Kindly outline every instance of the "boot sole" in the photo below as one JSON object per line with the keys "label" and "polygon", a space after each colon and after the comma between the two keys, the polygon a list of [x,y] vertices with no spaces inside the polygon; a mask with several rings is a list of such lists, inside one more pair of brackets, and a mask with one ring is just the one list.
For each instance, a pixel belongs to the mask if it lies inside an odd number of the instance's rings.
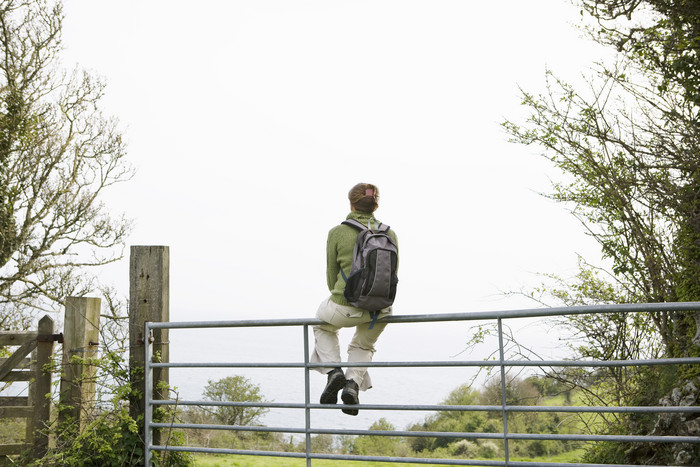
{"label": "boot sole", "polygon": [[346,381],[344,375],[340,374],[334,378],[328,383],[321,396],[320,401],[321,404],[337,404],[337,394],[345,385]]}
{"label": "boot sole", "polygon": [[[348,393],[344,392],[341,396],[343,403],[347,405],[355,405],[359,403],[359,398],[355,395]],[[343,413],[354,416],[358,415],[359,411],[358,409],[347,408],[343,408],[342,411]]]}

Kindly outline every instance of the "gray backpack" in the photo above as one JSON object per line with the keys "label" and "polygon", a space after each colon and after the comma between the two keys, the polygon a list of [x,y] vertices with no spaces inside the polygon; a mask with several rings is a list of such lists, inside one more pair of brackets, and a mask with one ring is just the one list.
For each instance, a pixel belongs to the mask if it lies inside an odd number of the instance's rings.
{"label": "gray backpack", "polygon": [[[341,269],[341,273],[346,283],[344,297],[351,305],[371,311],[376,312],[393,304],[398,280],[397,276],[398,248],[388,232],[390,227],[380,223],[374,230],[353,219],[349,219],[341,223],[350,226],[359,231],[353,254],[353,258],[349,277]],[[378,313],[374,313],[371,328],[374,324]]]}

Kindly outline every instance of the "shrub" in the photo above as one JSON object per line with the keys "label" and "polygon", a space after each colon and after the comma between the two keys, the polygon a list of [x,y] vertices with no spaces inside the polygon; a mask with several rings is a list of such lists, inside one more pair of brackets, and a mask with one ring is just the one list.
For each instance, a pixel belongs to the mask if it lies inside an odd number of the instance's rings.
{"label": "shrub", "polygon": [[[21,460],[22,465],[35,466],[95,467],[112,466],[143,465],[143,441],[138,432],[138,421],[129,416],[127,407],[123,406],[110,411],[103,412],[93,420],[75,437],[70,437],[58,430],[56,434],[58,441],[55,448],[51,449],[44,458],[32,461],[25,459]],[[185,467],[193,465],[193,458],[187,453],[176,452],[154,453],[154,461],[163,466],[174,467]],[[172,445],[182,445],[182,434],[174,432],[167,435],[167,444]],[[73,431],[71,426],[67,433],[72,436]]]}
{"label": "shrub", "polygon": [[[354,439],[351,449],[352,454],[364,455],[393,456],[406,452],[405,443],[400,437],[388,436],[361,435]],[[395,427],[385,419],[381,418],[370,426],[369,430],[380,431],[395,431]]]}
{"label": "shrub", "polygon": [[479,456],[486,458],[492,458],[497,456],[502,450],[495,442],[488,440],[479,442]]}
{"label": "shrub", "polygon": [[474,458],[478,455],[479,447],[477,443],[472,441],[466,440],[461,440],[450,445],[450,451],[451,455],[456,456],[468,458]]}

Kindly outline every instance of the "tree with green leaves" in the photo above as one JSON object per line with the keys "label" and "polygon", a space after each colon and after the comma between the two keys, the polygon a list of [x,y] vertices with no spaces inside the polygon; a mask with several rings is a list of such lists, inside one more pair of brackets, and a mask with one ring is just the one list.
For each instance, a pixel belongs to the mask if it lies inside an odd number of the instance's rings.
{"label": "tree with green leaves", "polygon": [[408,455],[409,447],[403,439],[397,436],[388,436],[384,435],[380,436],[372,435],[371,431],[381,431],[385,432],[392,431],[396,431],[396,427],[384,418],[380,418],[369,427],[369,433],[364,435],[359,436],[353,440],[349,451],[354,455],[401,457]]}
{"label": "tree with green leaves", "polygon": [[0,327],[24,327],[38,311],[51,311],[68,296],[83,296],[94,289],[93,279],[84,269],[105,265],[121,258],[129,223],[122,217],[114,217],[101,201],[101,194],[116,183],[130,179],[133,172],[125,162],[125,144],[114,119],[104,116],[99,106],[105,91],[105,84],[87,72],[62,70],[60,60],[63,17],[61,3],[48,0],[5,0],[0,3]]}
{"label": "tree with green leaves", "polygon": [[[216,381],[209,380],[203,392],[204,400],[220,402],[243,402],[262,403],[266,402],[259,386],[243,376],[237,375],[222,378]],[[269,410],[262,407],[251,407],[239,405],[227,405],[213,408],[212,413],[220,423],[227,425],[238,426],[252,425],[259,422],[261,417]]]}
{"label": "tree with green leaves", "polygon": [[[612,264],[606,282],[583,282],[576,294],[559,295],[567,304],[598,303],[612,298],[628,302],[690,301],[700,299],[700,158],[699,149],[700,109],[682,87],[671,79],[665,69],[652,68],[654,62],[630,52],[613,66],[599,65],[586,91],[578,91],[549,72],[547,93],[539,96],[524,93],[523,103],[532,113],[525,124],[504,123],[516,143],[541,145],[546,157],[563,172],[563,181],[556,183],[551,198],[573,206],[572,212],[601,246],[603,255]],[[695,323],[680,314],[668,313],[650,316],[669,356],[685,356],[698,351],[694,337]],[[582,271],[590,266],[583,263]]]}
{"label": "tree with green leaves", "polygon": [[670,87],[674,87],[696,106],[700,104],[700,33],[700,5],[695,0],[582,0],[582,7],[596,22],[596,26],[588,29],[592,37],[600,43],[611,46],[660,76],[658,91],[664,92]]}
{"label": "tree with green leaves", "polygon": [[[523,103],[531,114],[525,123],[507,121],[503,124],[514,142],[542,147],[543,153],[563,174],[548,197],[567,204],[589,234],[600,244],[605,266],[593,265],[581,259],[579,275],[572,279],[549,275],[555,281],[532,293],[537,300],[549,301],[553,298],[563,305],[582,305],[606,303],[700,301],[700,4],[694,0],[581,0],[582,10],[595,20],[587,32],[600,43],[619,51],[616,63],[596,63],[584,87],[574,87],[548,70],[546,91],[538,96],[523,91]],[[700,313],[665,312],[626,316],[617,314],[575,317],[564,322],[574,332],[573,350],[582,358],[631,359],[700,356]],[[700,384],[700,371],[694,365],[665,370],[644,368],[611,368],[585,375],[581,369],[559,376],[583,389],[594,405],[657,405],[664,394],[689,382]],[[624,446],[598,451],[599,460],[651,461],[684,463],[700,461],[697,448],[670,446],[643,448]],[[609,418],[609,431],[621,426],[630,433],[689,434],[686,423],[671,423],[672,430],[664,433],[656,419],[623,415]]]}

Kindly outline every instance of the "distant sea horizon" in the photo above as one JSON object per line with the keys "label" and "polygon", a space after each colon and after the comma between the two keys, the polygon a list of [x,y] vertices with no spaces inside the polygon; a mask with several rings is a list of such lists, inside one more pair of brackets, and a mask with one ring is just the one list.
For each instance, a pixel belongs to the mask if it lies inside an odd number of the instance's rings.
{"label": "distant sea horizon", "polygon": [[[261,328],[170,330],[170,362],[212,362],[243,363],[303,362],[303,334],[301,328]],[[497,350],[496,338],[487,339],[483,345],[469,350],[466,344],[474,332],[474,323],[452,323],[390,324],[378,341],[374,361],[402,362],[411,361],[478,361],[486,359]],[[436,405],[442,403],[459,386],[473,382],[477,390],[483,385],[486,370],[482,370],[477,379],[478,367],[451,366],[447,367],[377,367],[368,369],[372,376],[373,388],[360,393],[360,404],[403,405]],[[265,401],[279,403],[304,403],[304,368],[281,369],[263,368],[170,368],[170,385],[176,389],[179,400],[202,400],[202,392],[207,383],[227,376],[242,375],[258,386]],[[339,429],[366,429],[382,417],[400,431],[414,424],[422,422],[431,412],[408,410],[360,410],[359,416],[350,416],[341,412],[342,402],[337,410],[319,409],[311,411],[311,427],[316,428]],[[305,411],[301,409],[270,409],[259,422],[268,427],[305,428]],[[518,334],[526,344],[545,346],[556,343],[557,339],[550,331],[530,322],[518,327]],[[327,378],[316,371],[310,370],[310,401],[317,404]],[[349,329],[340,329],[341,355],[344,353],[353,331]],[[313,347],[313,333],[309,330],[310,351]]]}

